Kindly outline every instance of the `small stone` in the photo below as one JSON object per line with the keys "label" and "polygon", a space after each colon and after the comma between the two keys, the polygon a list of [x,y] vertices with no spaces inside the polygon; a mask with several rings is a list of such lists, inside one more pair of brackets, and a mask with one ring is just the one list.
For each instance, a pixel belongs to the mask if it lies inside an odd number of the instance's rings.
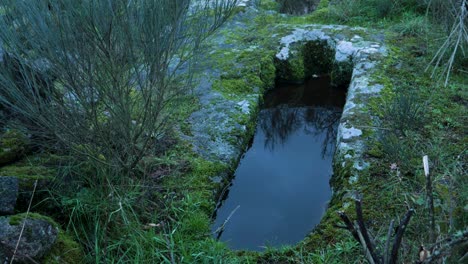
{"label": "small stone", "polygon": [[19,183],[18,178],[14,177],[12,177],[0,176],[0,215],[4,215],[13,214],[16,203],[17,197],[18,197]]}

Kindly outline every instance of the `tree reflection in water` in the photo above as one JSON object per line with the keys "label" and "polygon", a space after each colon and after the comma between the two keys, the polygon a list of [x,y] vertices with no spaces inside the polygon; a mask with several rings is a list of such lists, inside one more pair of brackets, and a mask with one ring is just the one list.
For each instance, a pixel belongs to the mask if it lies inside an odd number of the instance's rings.
{"label": "tree reflection in water", "polygon": [[338,125],[341,115],[341,109],[337,107],[298,107],[292,108],[285,105],[280,105],[276,107],[262,110],[259,115],[259,126],[265,135],[265,147],[272,151],[277,147],[285,144],[289,136],[300,129],[303,129],[305,134],[317,137],[324,135],[322,146],[322,157],[326,156],[333,155],[334,147]]}
{"label": "tree reflection in water", "polygon": [[338,125],[346,95],[343,89],[330,87],[330,81],[329,77],[323,77],[321,78],[311,79],[300,85],[289,84],[282,85],[266,95],[264,108],[259,115],[259,127],[265,135],[265,147],[272,151],[277,147],[283,146],[291,135],[301,129],[303,129],[305,134],[309,134],[318,139],[323,137],[322,150],[322,157],[333,154]]}
{"label": "tree reflection in water", "polygon": [[218,238],[228,243],[229,247],[236,249],[263,250],[265,245],[275,246],[296,244],[320,221],[331,193],[328,183],[333,172],[332,161],[338,124],[346,94],[344,89],[330,87],[328,77],[309,80],[300,85],[281,84],[265,95],[265,103],[258,117],[257,129],[251,145],[242,158],[235,172],[232,184],[226,192],[218,210],[213,228],[214,233],[221,225],[223,232],[218,232]]}

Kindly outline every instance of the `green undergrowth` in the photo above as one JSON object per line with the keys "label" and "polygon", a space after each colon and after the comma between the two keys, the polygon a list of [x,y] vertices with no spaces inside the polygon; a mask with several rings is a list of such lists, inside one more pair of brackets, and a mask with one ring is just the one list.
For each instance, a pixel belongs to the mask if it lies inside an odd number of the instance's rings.
{"label": "green undergrowth", "polygon": [[[212,214],[221,191],[228,183],[237,161],[228,164],[204,159],[193,152],[191,144],[177,138],[161,150],[156,157],[147,157],[142,163],[144,173],[130,173],[131,178],[116,182],[111,180],[118,177],[106,171],[80,174],[83,169],[70,169],[76,177],[87,178],[79,183],[80,189],[73,195],[54,195],[55,202],[61,206],[66,217],[55,216],[86,252],[85,262],[132,263],[363,263],[365,258],[360,246],[347,231],[336,226],[341,224],[337,211],[344,211],[353,218],[354,214],[353,192],[360,192],[363,197],[364,216],[372,231],[381,242],[391,219],[400,219],[409,206],[417,209],[405,236],[402,261],[408,262],[415,261],[420,243],[428,244],[427,215],[424,174],[422,168],[422,155],[429,156],[435,192],[437,232],[440,239],[462,228],[468,220],[466,206],[468,199],[466,173],[466,119],[467,83],[462,71],[454,71],[449,87],[444,87],[433,79],[424,70],[441,42],[428,40],[427,20],[417,6],[403,5],[400,9],[362,10],[352,9],[340,15],[338,8],[323,0],[312,14],[301,16],[283,16],[273,12],[266,13],[262,11],[251,21],[247,29],[221,29],[219,33],[225,37],[225,44],[236,47],[219,48],[215,45],[206,60],[214,64],[221,76],[213,82],[213,88],[229,101],[249,100],[251,113],[239,113],[232,117],[235,122],[245,126],[246,130],[234,130],[234,137],[245,147],[254,131],[256,115],[262,100],[248,95],[261,95],[273,86],[276,77],[283,76],[289,80],[297,81],[325,69],[338,76],[351,69],[337,67],[324,60],[316,69],[310,67],[315,56],[331,53],[310,42],[304,51],[311,56],[290,62],[287,68],[274,60],[278,42],[272,40],[272,28],[280,36],[292,27],[281,27],[282,24],[342,24],[380,29],[385,33],[385,40],[389,53],[372,77],[375,82],[384,86],[379,97],[369,99],[365,110],[374,117],[365,119],[369,127],[363,130],[368,143],[365,156],[371,167],[359,172],[349,165],[334,164],[334,174],[331,184],[335,191],[321,222],[311,234],[298,244],[280,249],[268,248],[264,253],[233,251],[214,239],[211,228]],[[36,179],[54,174],[48,165],[18,164],[0,167],[0,174]],[[200,107],[196,97],[190,97],[179,107],[177,116],[182,133],[190,136],[191,132],[187,117]],[[261,0],[261,8],[277,11],[278,5],[272,0]],[[358,29],[365,35],[375,34],[373,30]],[[357,174],[358,181],[353,184],[349,179]],[[441,35],[435,25],[432,34]],[[62,245],[75,242],[64,239]],[[379,1],[362,0],[367,3]]]}
{"label": "green undergrowth", "polygon": [[[463,132],[466,119],[461,113],[466,112],[467,86],[465,73],[453,71],[450,87],[445,87],[424,71],[440,43],[428,43],[425,35],[401,29],[401,24],[392,27],[390,21],[386,37],[389,54],[374,76],[375,82],[384,85],[380,97],[371,99],[367,105],[368,110],[378,118],[369,124],[372,129],[367,155],[372,167],[360,173],[358,184],[352,188],[363,195],[364,217],[368,220],[373,231],[383,235],[391,219],[400,219],[408,208],[414,208],[416,212],[411,221],[406,234],[402,258],[406,261],[415,261],[420,244],[431,244],[430,237],[428,209],[426,203],[425,177],[422,165],[422,157],[428,154],[433,181],[435,206],[436,230],[438,239],[442,239],[459,230],[464,230],[466,221],[467,183],[462,175],[466,174],[466,137]],[[460,257],[456,247],[450,262]],[[439,32],[434,32],[435,37]]]}
{"label": "green undergrowth", "polygon": [[29,147],[29,138],[24,133],[20,131],[15,129],[5,131],[2,134],[0,130],[0,166],[8,164],[16,161],[26,154],[27,154]]}

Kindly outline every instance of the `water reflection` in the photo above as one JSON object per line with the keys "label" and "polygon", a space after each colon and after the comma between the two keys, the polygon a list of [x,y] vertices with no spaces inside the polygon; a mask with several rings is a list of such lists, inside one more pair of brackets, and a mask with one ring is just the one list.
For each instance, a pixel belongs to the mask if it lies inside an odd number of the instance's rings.
{"label": "water reflection", "polygon": [[299,129],[303,129],[303,133],[316,137],[321,134],[325,135],[322,144],[321,157],[333,155],[331,146],[335,142],[338,124],[341,116],[341,108],[310,107],[290,108],[286,105],[281,105],[271,109],[265,109],[260,112],[259,117],[259,126],[265,135],[264,147],[273,152],[276,147],[284,145],[287,141],[288,137]]}
{"label": "water reflection", "polygon": [[274,246],[293,244],[304,238],[320,220],[326,209],[326,205],[331,195],[329,180],[332,173],[332,159],[335,143],[335,138],[342,107],[346,98],[343,90],[330,88],[328,79],[323,78],[310,81],[303,85],[281,85],[265,96],[265,103],[259,115],[256,132],[252,144],[241,160],[231,184],[225,194],[215,214],[215,220],[212,229],[218,239],[226,242],[231,249],[263,250],[265,245]]}

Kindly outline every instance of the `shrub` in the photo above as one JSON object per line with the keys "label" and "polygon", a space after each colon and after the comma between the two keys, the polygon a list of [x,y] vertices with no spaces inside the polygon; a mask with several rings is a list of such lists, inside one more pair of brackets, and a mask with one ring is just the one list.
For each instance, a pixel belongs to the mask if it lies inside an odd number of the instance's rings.
{"label": "shrub", "polygon": [[404,13],[402,17],[402,21],[394,26],[393,28],[398,34],[402,36],[425,37],[429,32],[429,28],[430,26],[427,17],[420,15],[416,15],[413,13]]}
{"label": "shrub", "polygon": [[386,125],[390,128],[397,131],[401,134],[407,131],[412,130],[417,130],[423,127],[426,119],[426,107],[425,103],[421,103],[421,99],[417,97],[414,93],[406,91],[401,91],[396,94],[394,99],[384,104],[383,111],[383,117]]}
{"label": "shrub", "polygon": [[59,142],[78,156],[86,156],[99,164],[130,172],[145,154],[150,153],[153,147],[158,145],[174,120],[178,103],[188,90],[191,71],[186,70],[191,58],[195,55],[202,41],[224,22],[235,6],[235,0],[221,1],[159,0],[110,1],[88,0],[81,1],[69,0],[42,1],[4,0],[0,6],[6,13],[0,17],[0,40],[9,59],[0,70],[0,104],[26,123],[31,132],[42,135],[42,140],[48,139]]}
{"label": "shrub", "polygon": [[283,13],[293,14],[297,15],[306,14],[311,12],[315,10],[320,0],[278,0],[280,8],[280,12]]}
{"label": "shrub", "polygon": [[420,2],[422,0],[396,0],[392,1],[384,0],[334,0],[330,2],[330,15],[336,19],[343,22],[355,21],[356,22],[363,22],[392,16],[396,16],[404,12],[425,10]]}
{"label": "shrub", "polygon": [[[428,5],[428,11],[432,16],[433,19],[446,27],[447,36],[437,52],[436,53],[426,70],[428,70],[430,66],[434,66],[432,73],[433,78],[435,75],[441,79],[445,76],[444,85],[447,86],[450,78],[451,71],[458,66],[462,68],[467,59],[468,55],[465,51],[468,46],[468,0],[454,0],[446,1],[438,0],[430,1],[426,0]],[[442,66],[440,72],[438,66]]]}

